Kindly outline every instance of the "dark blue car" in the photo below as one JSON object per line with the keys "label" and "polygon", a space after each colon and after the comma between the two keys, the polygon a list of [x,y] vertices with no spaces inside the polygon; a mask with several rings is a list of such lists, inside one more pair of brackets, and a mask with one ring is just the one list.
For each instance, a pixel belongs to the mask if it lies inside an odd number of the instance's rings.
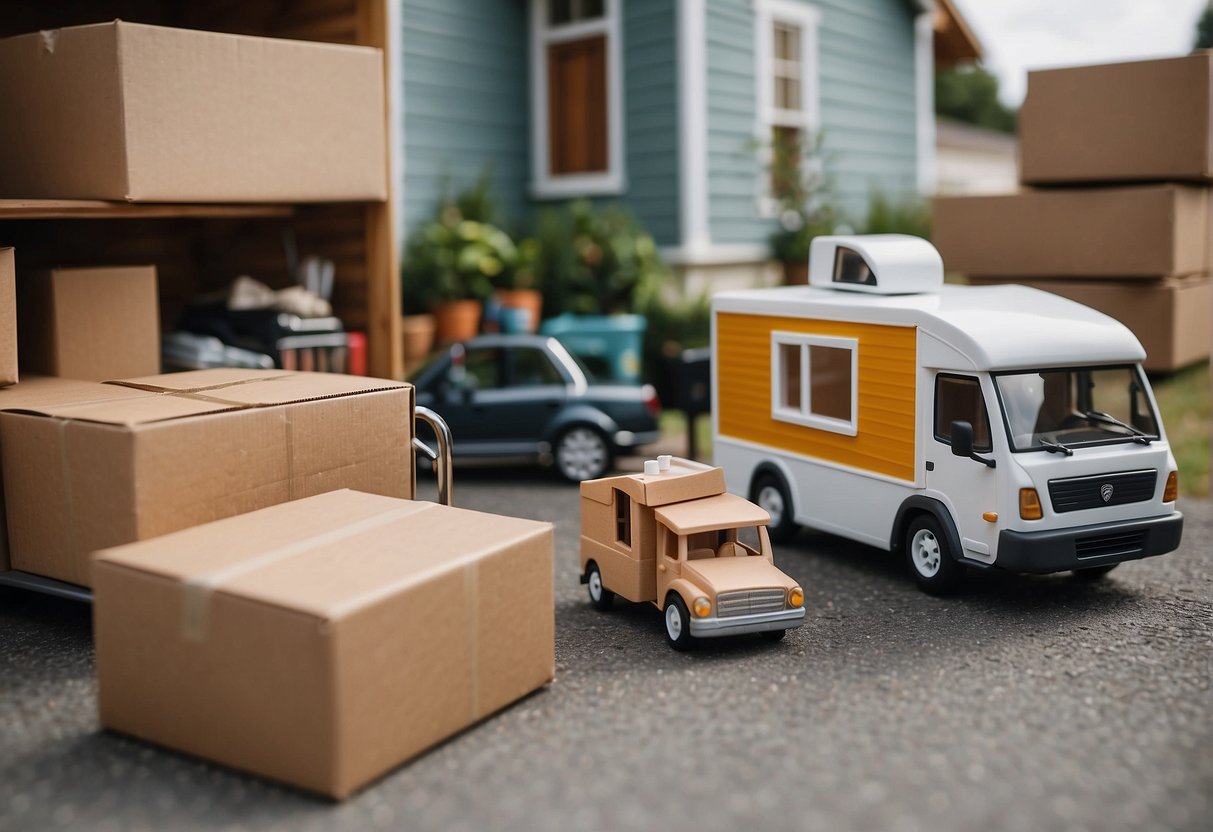
{"label": "dark blue car", "polygon": [[551,464],[562,477],[573,482],[601,477],[609,471],[615,455],[657,441],[659,404],[652,386],[598,383],[584,366],[554,338],[528,335],[488,335],[452,346],[414,376],[418,404],[435,410],[447,423],[452,433],[454,459],[464,461],[517,458]]}

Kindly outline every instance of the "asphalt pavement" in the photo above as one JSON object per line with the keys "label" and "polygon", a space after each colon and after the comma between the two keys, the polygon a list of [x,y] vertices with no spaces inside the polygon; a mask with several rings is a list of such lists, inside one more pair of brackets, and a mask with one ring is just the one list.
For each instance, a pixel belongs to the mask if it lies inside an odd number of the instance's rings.
{"label": "asphalt pavement", "polygon": [[329,829],[487,830],[491,829],[842,830],[1206,830],[1213,828],[1213,502],[1180,501],[1187,518],[1183,546],[1178,553],[1123,565],[1098,584],[1062,576],[977,575],[957,598],[937,599],[920,593],[889,554],[814,532],[776,548],[777,564],[807,588],[808,620],[777,645],[749,637],[706,643],[687,655],[666,646],[659,614],[651,606],[620,604],[607,615],[592,610],[577,579],[578,490],[536,472],[460,470],[454,497],[461,506],[555,522],[557,682],[402,767],[341,805],[97,729],[89,609],[79,604],[0,589],[0,830]]}

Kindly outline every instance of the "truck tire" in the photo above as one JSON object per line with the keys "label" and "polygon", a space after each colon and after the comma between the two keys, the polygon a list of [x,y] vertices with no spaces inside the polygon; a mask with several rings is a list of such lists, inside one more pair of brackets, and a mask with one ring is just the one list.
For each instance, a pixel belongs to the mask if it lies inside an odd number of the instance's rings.
{"label": "truck tire", "polygon": [[788,542],[796,536],[798,527],[794,520],[794,510],[788,489],[781,477],[772,473],[764,473],[755,478],[750,497],[751,501],[767,511],[771,517],[768,533],[773,542]]}
{"label": "truck tire", "polygon": [[921,514],[914,518],[906,532],[905,551],[907,567],[920,588],[930,594],[943,595],[953,591],[958,587],[964,575],[964,566],[956,561],[938,520],[929,514]]}
{"label": "truck tire", "polygon": [[692,642],[689,625],[690,617],[687,607],[681,597],[676,593],[672,592],[668,597],[663,615],[668,643],[674,649],[681,652],[689,650]]}
{"label": "truck tire", "polygon": [[586,582],[591,605],[596,609],[602,612],[610,611],[615,598],[615,593],[603,585],[599,567],[593,560],[587,564],[586,573]]}

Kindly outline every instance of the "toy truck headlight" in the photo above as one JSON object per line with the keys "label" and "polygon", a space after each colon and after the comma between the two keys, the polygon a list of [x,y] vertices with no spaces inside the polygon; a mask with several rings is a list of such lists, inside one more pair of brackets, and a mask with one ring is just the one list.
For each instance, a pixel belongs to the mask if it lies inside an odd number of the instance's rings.
{"label": "toy truck headlight", "polygon": [[788,597],[788,604],[793,608],[799,608],[803,606],[804,600],[804,594],[802,588],[798,586],[794,586],[789,592]]}
{"label": "toy truck headlight", "polygon": [[698,597],[693,603],[693,612],[696,617],[703,618],[707,617],[711,613],[712,605],[708,598],[704,597]]}
{"label": "toy truck headlight", "polygon": [[1042,506],[1037,491],[1033,488],[1021,488],[1019,492],[1019,509],[1021,519],[1028,520],[1038,520],[1043,517]]}
{"label": "toy truck headlight", "polygon": [[1175,502],[1178,497],[1178,484],[1177,471],[1171,471],[1166,481],[1162,502]]}

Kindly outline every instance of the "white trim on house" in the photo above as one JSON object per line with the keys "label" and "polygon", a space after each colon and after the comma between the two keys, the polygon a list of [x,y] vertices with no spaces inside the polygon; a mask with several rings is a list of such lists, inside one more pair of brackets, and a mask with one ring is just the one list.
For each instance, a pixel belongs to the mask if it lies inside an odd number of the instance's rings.
{"label": "white trim on house", "polygon": [[706,0],[681,0],[677,6],[677,70],[679,101],[679,146],[680,250],[698,251],[711,246],[708,201],[706,18]]}
{"label": "white trim on house", "polygon": [[[626,187],[624,148],[622,47],[622,0],[605,0],[603,17],[553,27],[548,24],[548,0],[529,0],[530,27],[531,123],[531,196],[538,199],[558,199],[622,193]],[[607,71],[608,170],[600,173],[553,175],[549,172],[547,45],[596,35],[605,35]]]}
{"label": "white trim on house", "polygon": [[932,11],[924,11],[916,16],[914,22],[915,41],[914,46],[916,105],[917,181],[919,192],[925,196],[933,195],[937,189],[936,174],[936,139],[934,91],[934,31]]}
{"label": "white trim on house", "polygon": [[[758,216],[775,217],[779,208],[770,195],[770,178],[766,169],[771,159],[770,141],[773,126],[798,127],[809,140],[820,125],[820,95],[818,31],[822,12],[815,6],[795,0],[752,0],[755,18],[755,40],[757,120],[755,127],[755,138],[760,148],[758,152],[761,168],[756,185],[756,205]],[[801,110],[777,109],[774,99],[774,57],[773,26],[777,21],[800,27],[800,78]]]}

